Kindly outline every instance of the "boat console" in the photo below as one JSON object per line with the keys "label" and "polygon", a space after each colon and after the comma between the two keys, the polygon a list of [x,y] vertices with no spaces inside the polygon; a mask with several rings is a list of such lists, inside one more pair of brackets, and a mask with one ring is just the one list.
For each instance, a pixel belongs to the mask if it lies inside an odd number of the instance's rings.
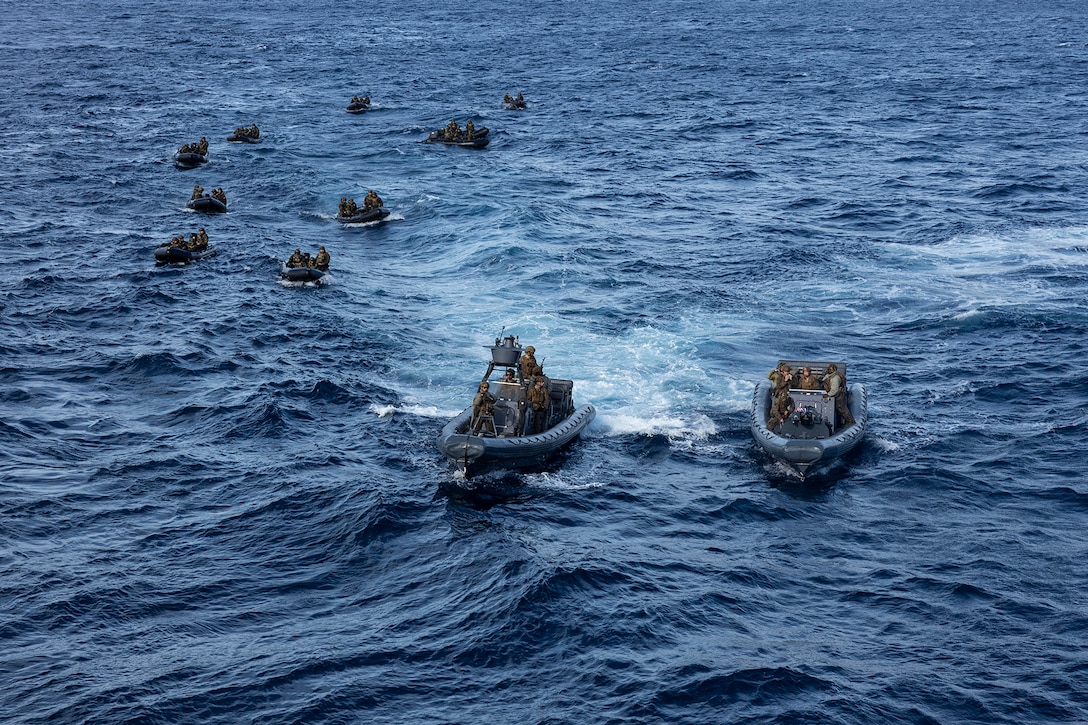
{"label": "boat console", "polygon": [[790,389],[789,394],[795,405],[795,410],[781,425],[777,431],[782,437],[797,439],[813,439],[826,438],[834,432],[835,409],[834,399],[824,399],[822,390],[818,391]]}

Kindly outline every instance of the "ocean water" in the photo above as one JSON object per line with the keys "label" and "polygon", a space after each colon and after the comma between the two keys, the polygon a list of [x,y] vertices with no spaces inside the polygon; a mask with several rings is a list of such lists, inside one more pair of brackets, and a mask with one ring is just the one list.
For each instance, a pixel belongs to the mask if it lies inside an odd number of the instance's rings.
{"label": "ocean water", "polygon": [[[1047,723],[1088,721],[1088,465],[1085,461],[1088,295],[1088,18],[1082,2],[728,1],[437,5],[411,1],[380,8],[324,3],[59,2],[6,5],[0,52],[0,137],[6,150],[0,211],[0,681],[0,723]],[[433,446],[439,427],[467,405],[497,335],[514,333],[599,412],[586,436],[555,462],[530,470],[461,478]],[[850,458],[802,483],[758,451],[746,427],[752,389],[780,357],[847,360],[851,379],[869,386],[871,430]],[[321,245],[333,255],[328,284],[297,288],[278,283],[280,259]],[[155,267],[154,247],[204,225],[219,255],[186,267]],[[386,224],[346,228],[334,221],[339,198],[377,190],[393,213]],[[452,118],[492,129],[481,152],[420,143]],[[207,218],[184,209],[193,185],[225,188],[230,212]],[[211,161],[199,170],[176,170],[172,153],[205,135]],[[257,122],[261,145],[227,144],[231,130]],[[358,117],[343,110],[352,95],[369,93],[375,108]],[[530,108],[504,112],[501,96],[520,91]]]}

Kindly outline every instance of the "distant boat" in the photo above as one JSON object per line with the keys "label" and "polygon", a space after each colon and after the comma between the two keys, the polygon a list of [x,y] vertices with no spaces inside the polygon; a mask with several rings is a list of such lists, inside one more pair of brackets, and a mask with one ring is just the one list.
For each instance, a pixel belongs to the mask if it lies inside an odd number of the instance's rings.
{"label": "distant boat", "polygon": [[360,114],[365,112],[371,108],[370,100],[353,100],[346,108],[347,112],[355,114]]}
{"label": "distant boat", "polygon": [[205,194],[203,196],[190,200],[186,205],[186,207],[198,212],[212,214],[225,213],[227,210],[227,204],[209,194]]}
{"label": "distant boat", "polygon": [[[761,380],[754,393],[750,422],[751,432],[757,444],[773,457],[789,466],[803,478],[814,465],[838,458],[851,451],[864,436],[867,422],[867,390],[861,383],[849,384],[843,394],[847,396],[847,406],[854,420],[852,425],[844,425],[837,412],[834,400],[825,397],[824,390],[805,390],[790,388],[789,394],[794,406],[793,412],[772,431],[767,426],[772,404],[771,396],[773,385],[770,380]],[[808,367],[816,378],[821,378],[828,368],[829,362],[779,361],[789,365],[792,372]],[[836,363],[837,371],[845,377],[846,364]]]}
{"label": "distant boat", "polygon": [[208,159],[207,155],[191,152],[177,152],[174,158],[176,167],[183,170],[187,170],[192,169],[207,163]]}
{"label": "distant boat", "polygon": [[225,138],[229,142],[238,142],[252,144],[257,144],[261,143],[261,137],[255,137],[244,134],[233,133]]}
{"label": "distant boat", "polygon": [[505,110],[523,110],[527,108],[527,102],[523,99],[514,99],[510,100],[504,100],[502,107]]}
{"label": "distant boat", "polygon": [[476,129],[472,137],[462,134],[453,139],[447,139],[445,135],[445,129],[439,129],[430,133],[425,142],[434,143],[472,148],[483,148],[487,146],[490,138],[486,138],[490,130],[486,127]]}
{"label": "distant boat", "polygon": [[379,221],[389,216],[390,212],[386,207],[382,206],[363,211],[359,210],[356,214],[349,216],[337,216],[336,220],[343,224],[359,224]]}
{"label": "distant boat", "polygon": [[215,256],[216,252],[215,248],[210,246],[202,250],[197,251],[191,250],[181,247],[173,247],[164,245],[157,248],[154,252],[155,259],[159,265],[172,264],[185,264],[202,259],[209,258]]}
{"label": "distant boat", "polygon": [[313,267],[287,267],[285,263],[280,272],[281,279],[292,282],[317,282],[325,276],[325,272]]}
{"label": "distant boat", "polygon": [[527,381],[488,380],[496,368],[517,370],[522,350],[515,337],[509,336],[491,346],[492,360],[483,379],[488,381],[496,398],[492,417],[474,422],[472,405],[444,426],[437,439],[437,447],[466,474],[487,466],[517,467],[538,464],[579,437],[595,416],[595,408],[588,404],[575,408],[572,397],[573,381],[551,378],[549,382],[550,405],[543,433],[532,434],[532,414],[527,397]]}

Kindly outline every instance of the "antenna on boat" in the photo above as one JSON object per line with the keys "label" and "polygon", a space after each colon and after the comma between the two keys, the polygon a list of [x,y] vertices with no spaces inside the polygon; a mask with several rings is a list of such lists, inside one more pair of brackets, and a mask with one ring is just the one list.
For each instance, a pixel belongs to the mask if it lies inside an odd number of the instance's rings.
{"label": "antenna on boat", "polygon": [[503,326],[500,332],[500,336],[496,337],[495,341],[495,345],[499,345],[501,341],[503,334],[505,331],[505,326]]}

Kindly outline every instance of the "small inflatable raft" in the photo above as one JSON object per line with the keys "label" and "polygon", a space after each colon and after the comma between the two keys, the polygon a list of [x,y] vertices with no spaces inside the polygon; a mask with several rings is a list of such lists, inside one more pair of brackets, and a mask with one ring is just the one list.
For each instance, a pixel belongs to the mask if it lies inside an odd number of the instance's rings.
{"label": "small inflatable raft", "polygon": [[191,250],[181,247],[172,247],[164,245],[155,249],[154,254],[157,264],[161,265],[168,264],[185,264],[202,259],[215,256],[216,252],[215,248],[210,246],[203,250],[197,251]]}
{"label": "small inflatable raft", "polygon": [[208,159],[206,155],[192,152],[180,153],[179,151],[174,158],[176,167],[183,170],[187,170],[195,168],[207,163]]}
{"label": "small inflatable raft", "polygon": [[487,127],[476,129],[472,137],[470,138],[462,134],[452,139],[446,139],[443,128],[432,132],[424,142],[430,143],[434,143],[471,148],[483,148],[487,146],[489,142],[488,134],[489,130]]}
{"label": "small inflatable raft", "polygon": [[201,197],[192,199],[186,205],[188,208],[201,213],[215,214],[226,213],[227,207],[225,203],[209,194],[205,194]]}
{"label": "small inflatable raft", "polygon": [[284,265],[280,274],[281,279],[290,282],[299,282],[303,283],[312,282],[317,282],[325,276],[325,272],[316,268],[310,267],[288,267]]}
{"label": "small inflatable raft", "polygon": [[383,206],[359,212],[351,216],[337,216],[336,220],[343,224],[361,224],[379,221],[389,216],[390,211]]}

